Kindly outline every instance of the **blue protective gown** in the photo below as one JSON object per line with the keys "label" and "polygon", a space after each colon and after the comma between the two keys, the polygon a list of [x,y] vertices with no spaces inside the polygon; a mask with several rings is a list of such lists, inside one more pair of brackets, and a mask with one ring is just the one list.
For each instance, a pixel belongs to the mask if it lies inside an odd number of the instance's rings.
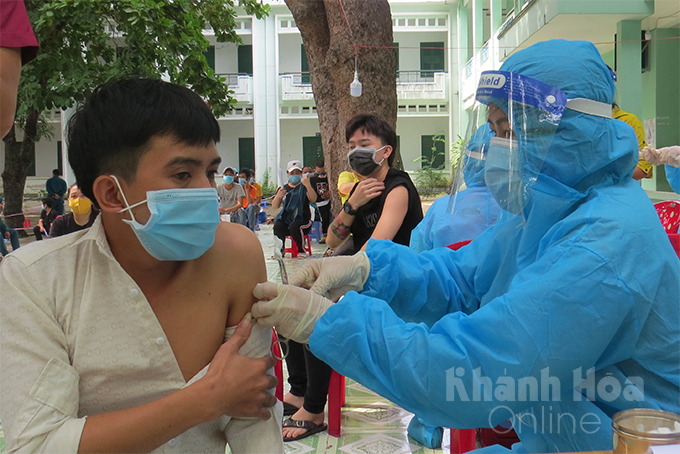
{"label": "blue protective gown", "polygon": [[[362,293],[350,292],[318,321],[309,342],[313,353],[342,374],[352,378],[433,424],[458,428],[492,427],[510,417],[523,444],[512,449],[531,452],[583,451],[612,449],[611,415],[623,409],[645,407],[680,413],[680,263],[669,243],[650,200],[631,176],[638,160],[636,139],[631,129],[621,122],[567,110],[562,118],[540,174],[530,192],[524,215],[502,220],[459,251],[441,248],[419,254],[388,241],[369,240],[367,251],[372,270]],[[570,98],[583,97],[610,104],[615,90],[608,70],[592,43],[548,40],[508,57],[501,70],[521,73],[562,89]]]}
{"label": "blue protective gown", "polygon": [[680,194],[680,168],[674,167],[669,165],[665,165],[666,177],[669,183],[675,192]]}
{"label": "blue protective gown", "polygon": [[[457,242],[475,239],[482,232],[495,223],[501,209],[484,182],[484,161],[467,156],[465,161],[463,170],[464,178],[467,188],[457,194],[455,209],[453,213],[448,212],[450,196],[445,196],[435,200],[426,213],[424,218],[411,233],[410,247],[417,252],[421,252],[439,247],[444,247]],[[468,143],[468,150],[478,153],[489,141],[494,135],[487,122],[477,130]]]}

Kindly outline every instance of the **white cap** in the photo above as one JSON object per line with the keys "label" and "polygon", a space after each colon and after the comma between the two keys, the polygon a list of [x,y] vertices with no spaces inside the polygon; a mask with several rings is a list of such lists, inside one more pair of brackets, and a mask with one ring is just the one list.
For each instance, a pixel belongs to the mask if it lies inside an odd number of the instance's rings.
{"label": "white cap", "polygon": [[228,169],[230,169],[235,173],[233,174],[238,175],[238,172],[236,168],[231,166],[226,166],[223,171],[222,173],[224,174]]}
{"label": "white cap", "polygon": [[301,162],[297,160],[291,160],[293,161],[289,161],[287,165],[287,171],[290,172],[295,169],[302,171],[303,168]]}

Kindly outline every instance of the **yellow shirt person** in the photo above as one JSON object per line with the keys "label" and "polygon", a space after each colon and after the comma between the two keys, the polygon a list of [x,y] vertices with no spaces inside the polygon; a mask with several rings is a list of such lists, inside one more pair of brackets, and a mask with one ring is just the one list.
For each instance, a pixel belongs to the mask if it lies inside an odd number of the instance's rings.
{"label": "yellow shirt person", "polygon": [[[618,105],[614,104],[612,110],[612,118],[623,121],[633,128],[638,139],[639,149],[640,150],[647,146],[645,139],[645,133],[642,122],[633,114],[625,111],[619,108]],[[634,172],[633,178],[637,180],[644,178],[652,178],[653,174],[653,165],[641,157],[640,156],[637,167]]]}

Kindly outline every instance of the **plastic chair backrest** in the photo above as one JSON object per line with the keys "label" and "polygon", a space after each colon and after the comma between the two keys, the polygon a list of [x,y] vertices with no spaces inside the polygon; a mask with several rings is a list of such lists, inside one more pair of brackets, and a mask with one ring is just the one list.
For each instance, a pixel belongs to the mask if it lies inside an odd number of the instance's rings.
{"label": "plastic chair backrest", "polygon": [[667,234],[677,234],[680,226],[680,201],[665,201],[654,204],[655,207],[660,220]]}

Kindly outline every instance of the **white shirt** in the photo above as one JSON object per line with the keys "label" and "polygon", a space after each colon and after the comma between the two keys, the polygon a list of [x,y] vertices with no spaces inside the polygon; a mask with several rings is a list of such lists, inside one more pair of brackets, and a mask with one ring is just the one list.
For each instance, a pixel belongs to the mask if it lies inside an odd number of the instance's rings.
{"label": "white shirt", "polygon": [[[162,328],[142,291],[120,265],[111,252],[99,217],[90,229],[43,242],[30,244],[5,257],[0,266],[0,293],[3,299],[0,314],[0,416],[5,434],[8,452],[77,452],[86,416],[134,407],[168,395],[204,376],[208,366],[186,383]],[[233,452],[282,452],[281,423],[281,403],[271,410],[275,417],[268,420],[222,418],[195,426],[152,452],[157,453],[186,452],[224,453],[227,437]],[[271,343],[271,329],[255,325],[248,341],[240,350],[241,354],[258,358],[268,353]],[[229,338],[235,328],[228,328],[224,337]]]}

